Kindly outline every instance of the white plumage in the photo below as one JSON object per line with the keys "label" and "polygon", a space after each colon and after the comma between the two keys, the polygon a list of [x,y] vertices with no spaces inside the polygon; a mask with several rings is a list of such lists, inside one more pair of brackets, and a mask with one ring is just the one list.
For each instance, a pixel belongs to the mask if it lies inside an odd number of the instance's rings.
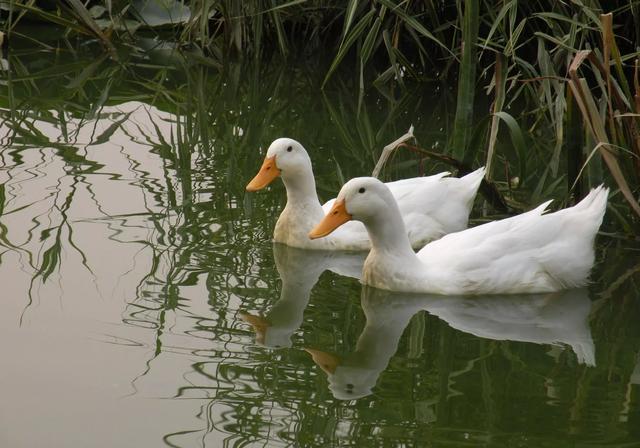
{"label": "white plumage", "polygon": [[523,214],[448,235],[427,245],[415,255],[405,234],[399,208],[387,187],[375,178],[357,178],[345,183],[337,199],[345,201],[346,210],[354,219],[364,222],[373,242],[373,247],[366,260],[363,270],[363,282],[382,289],[411,292],[425,292],[443,294],[530,293],[548,292],[585,285],[594,260],[594,239],[602,220],[606,208],[608,189],[602,186],[593,190],[578,205],[554,213],[544,214],[549,202]]}
{"label": "white plumage", "polygon": [[[287,203],[276,224],[274,231],[274,241],[298,248],[333,250],[368,250],[371,246],[366,230],[360,222],[348,222],[327,238],[320,240],[310,240],[307,235],[313,227],[333,205],[335,198],[321,206],[318,198],[310,159],[304,147],[296,141],[288,138],[281,138],[274,141],[269,147],[266,157],[273,158],[287,191]],[[399,206],[400,213],[411,245],[416,248],[421,247],[429,241],[439,238],[448,233],[466,229],[470,212],[477,191],[485,172],[483,167],[461,178],[446,177],[450,174],[445,172],[432,176],[406,179],[386,184]]]}

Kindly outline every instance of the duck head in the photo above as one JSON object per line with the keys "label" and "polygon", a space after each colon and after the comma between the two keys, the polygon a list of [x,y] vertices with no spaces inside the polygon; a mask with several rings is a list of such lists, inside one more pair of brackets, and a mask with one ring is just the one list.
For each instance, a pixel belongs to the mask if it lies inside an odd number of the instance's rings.
{"label": "duck head", "polygon": [[365,223],[369,222],[377,216],[384,210],[393,207],[398,207],[390,191],[386,185],[374,177],[360,177],[348,181],[341,189],[332,208],[319,224],[315,226],[308,235],[311,239],[323,237],[328,235],[343,224],[351,220],[361,221]]}
{"label": "duck head", "polygon": [[288,138],[280,138],[273,141],[269,147],[264,161],[258,173],[246,186],[247,191],[252,192],[260,190],[266,187],[275,179],[280,176],[295,177],[299,175],[308,175],[311,169],[311,161],[304,147],[298,141]]}

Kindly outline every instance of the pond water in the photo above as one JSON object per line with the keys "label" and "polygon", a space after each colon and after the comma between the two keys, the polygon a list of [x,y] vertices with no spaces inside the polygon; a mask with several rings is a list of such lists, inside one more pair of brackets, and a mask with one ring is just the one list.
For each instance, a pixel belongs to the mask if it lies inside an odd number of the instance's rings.
{"label": "pond water", "polygon": [[[451,89],[433,82],[406,93],[373,89],[363,96],[340,76],[324,94],[318,90],[324,72],[313,63],[230,65],[221,71],[159,48],[148,57],[135,54],[119,64],[108,61],[94,48],[39,50],[18,47],[4,62],[0,90],[0,286],[0,447],[282,446],[640,446],[640,252],[635,244],[608,232],[598,238],[598,259],[591,287],[554,294],[465,298],[395,294],[362,287],[356,278],[363,255],[309,252],[271,244],[270,235],[285,198],[281,181],[262,192],[248,194],[243,189],[259,167],[266,147],[276,137],[291,136],[305,144],[314,162],[321,198],[334,196],[344,179],[371,172],[380,149],[414,124],[421,144],[437,150],[445,142],[451,111]],[[387,179],[447,169],[434,162],[417,163],[413,155],[400,154],[385,173]],[[486,221],[478,198],[472,224]],[[545,192],[522,190],[532,205]],[[530,177],[541,175],[531,166]]]}

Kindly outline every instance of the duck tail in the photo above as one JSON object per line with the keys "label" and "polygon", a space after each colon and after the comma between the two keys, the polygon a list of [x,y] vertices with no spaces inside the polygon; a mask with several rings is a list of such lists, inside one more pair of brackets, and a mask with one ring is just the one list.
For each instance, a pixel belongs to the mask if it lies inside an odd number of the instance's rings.
{"label": "duck tail", "polygon": [[607,204],[609,189],[602,185],[592,189],[586,197],[573,207],[562,210],[556,213],[566,213],[574,223],[566,228],[577,240],[572,250],[574,254],[573,261],[566,266],[572,271],[564,280],[564,287],[573,287],[587,284],[590,271],[595,260],[594,243],[597,233],[602,223]]}
{"label": "duck tail", "polygon": [[486,171],[485,167],[482,167],[460,178],[460,181],[466,186],[463,189],[468,202],[469,202],[469,207],[471,207],[481,183],[484,178]]}
{"label": "duck tail", "polygon": [[609,189],[603,185],[600,185],[590,191],[588,195],[572,208],[575,211],[581,211],[593,216],[595,224],[596,222],[598,228],[601,224],[606,209],[609,191]]}
{"label": "duck tail", "polygon": [[477,191],[480,185],[483,178],[485,177],[486,169],[485,167],[482,167],[466,175],[461,178],[469,187],[470,190]]}

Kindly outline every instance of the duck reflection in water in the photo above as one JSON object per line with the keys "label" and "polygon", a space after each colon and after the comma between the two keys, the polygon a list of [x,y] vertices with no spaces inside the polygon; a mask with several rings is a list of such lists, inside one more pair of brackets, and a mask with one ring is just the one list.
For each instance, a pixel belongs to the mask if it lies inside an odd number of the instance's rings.
{"label": "duck reflection in water", "polygon": [[267,347],[278,348],[291,346],[291,336],[302,324],[304,311],[309,301],[312,288],[326,269],[341,275],[360,279],[367,252],[351,252],[306,250],[275,243],[273,247],[275,263],[282,282],[280,298],[264,317],[243,312],[240,317],[252,326],[256,334],[256,342]]}
{"label": "duck reflection in water", "polygon": [[474,296],[451,296],[399,293],[367,287],[363,287],[361,302],[366,318],[366,324],[357,342],[355,351],[345,356],[340,356],[314,349],[305,349],[312,356],[314,361],[328,376],[330,390],[336,399],[350,400],[370,395],[380,376],[397,350],[399,341],[412,316],[423,309],[438,317],[455,329],[486,339],[531,342],[539,344],[568,345],[575,353],[579,362],[589,366],[595,365],[595,351],[588,320],[592,305],[585,288],[542,294]]}

